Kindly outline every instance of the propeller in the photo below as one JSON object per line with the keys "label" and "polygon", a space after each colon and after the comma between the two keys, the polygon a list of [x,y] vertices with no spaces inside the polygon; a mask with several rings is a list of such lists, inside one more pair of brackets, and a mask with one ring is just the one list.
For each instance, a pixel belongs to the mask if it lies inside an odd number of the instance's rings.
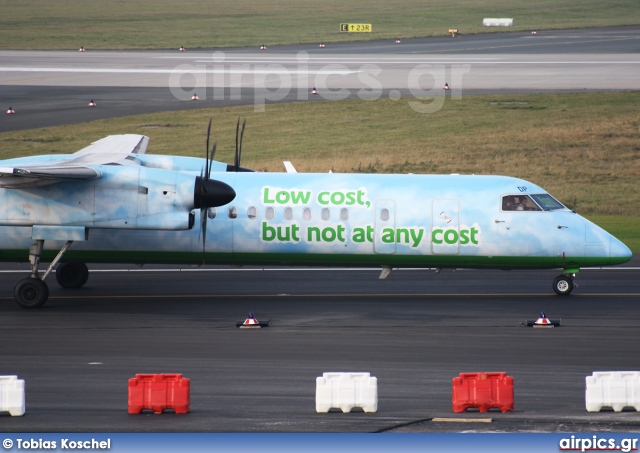
{"label": "propeller", "polygon": [[199,207],[201,224],[200,234],[202,235],[203,254],[204,254],[206,242],[207,221],[208,217],[207,212],[207,208],[222,206],[229,203],[235,198],[236,194],[233,188],[227,184],[221,181],[211,179],[212,162],[216,151],[216,142],[209,148],[212,118],[210,118],[207,131],[206,146],[206,156],[205,165],[201,172],[200,176],[196,177],[194,192],[194,207]]}
{"label": "propeller", "polygon": [[236,130],[236,149],[234,161],[234,165],[227,165],[227,172],[253,172],[253,170],[246,168],[240,166],[241,155],[242,149],[242,144],[245,127],[246,123],[246,119],[242,121],[242,126],[240,126],[240,118],[238,118]]}

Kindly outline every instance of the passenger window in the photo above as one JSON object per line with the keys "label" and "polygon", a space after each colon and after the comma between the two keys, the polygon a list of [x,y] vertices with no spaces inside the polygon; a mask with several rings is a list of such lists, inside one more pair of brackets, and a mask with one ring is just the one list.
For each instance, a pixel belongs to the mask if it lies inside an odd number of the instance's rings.
{"label": "passenger window", "polygon": [[308,208],[304,208],[303,213],[303,219],[307,221],[311,220],[312,216],[312,214],[311,209],[307,207]]}
{"label": "passenger window", "polygon": [[230,219],[236,219],[238,214],[237,208],[235,207],[229,207],[228,214]]}
{"label": "passenger window", "polygon": [[257,211],[256,207],[252,206],[248,208],[248,218],[251,219],[255,219],[257,216]]}
{"label": "passenger window", "polygon": [[321,216],[322,220],[330,220],[330,212],[329,208],[323,208],[321,212]]}
{"label": "passenger window", "polygon": [[340,212],[340,219],[343,221],[347,221],[349,217],[349,213],[347,208],[342,208]]}
{"label": "passenger window", "polygon": [[268,220],[273,220],[274,218],[275,213],[274,212],[274,208],[272,207],[268,207],[266,210],[265,214],[265,218]]}
{"label": "passenger window", "polygon": [[207,209],[207,217],[210,219],[215,219],[216,215],[217,215],[217,211],[215,207],[213,207]]}
{"label": "passenger window", "polygon": [[291,220],[293,217],[293,211],[291,207],[287,207],[284,211],[284,218],[287,220]]}
{"label": "passenger window", "polygon": [[390,216],[389,210],[385,208],[380,211],[380,219],[385,222],[389,220]]}

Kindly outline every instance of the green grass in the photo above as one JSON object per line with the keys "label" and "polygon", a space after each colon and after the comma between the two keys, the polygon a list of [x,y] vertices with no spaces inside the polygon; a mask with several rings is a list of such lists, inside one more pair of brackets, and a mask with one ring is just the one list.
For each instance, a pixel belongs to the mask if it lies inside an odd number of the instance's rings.
{"label": "green grass", "polygon": [[291,160],[299,171],[344,172],[502,174],[524,178],[543,187],[567,205],[586,216],[615,216],[610,228],[640,252],[640,109],[640,92],[609,93],[478,96],[465,96],[459,101],[446,100],[443,109],[433,114],[420,114],[411,109],[407,99],[324,101],[267,105],[265,113],[256,113],[251,106],[168,112],[0,134],[0,158],[28,155],[73,152],[106,135],[124,133],[138,133],[150,136],[149,153],[203,156],[207,121],[213,116],[213,135],[218,144],[216,159],[232,163],[235,143],[235,125],[238,115],[247,118],[243,155],[243,166],[270,171],[283,171],[282,160]]}
{"label": "green grass", "polygon": [[[630,25],[640,24],[640,11],[637,0],[424,0],[325,0],[321,2],[306,0],[184,0],[0,0],[0,49],[76,49],[82,46],[88,49],[176,49],[182,45],[188,48],[202,48],[309,43],[401,38],[446,35],[449,28],[458,28],[463,34],[507,31]],[[373,33],[339,33],[339,23],[369,23],[373,25]],[[482,27],[482,19],[487,17],[506,17],[515,19],[513,28]]]}

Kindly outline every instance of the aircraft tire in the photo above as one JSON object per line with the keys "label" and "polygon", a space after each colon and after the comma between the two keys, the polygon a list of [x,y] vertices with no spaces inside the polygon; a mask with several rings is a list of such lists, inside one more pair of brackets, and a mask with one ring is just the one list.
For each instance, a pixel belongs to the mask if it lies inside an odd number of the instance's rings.
{"label": "aircraft tire", "polygon": [[555,278],[553,284],[553,288],[556,294],[563,296],[568,295],[571,293],[574,287],[573,279],[568,276],[563,274]]}
{"label": "aircraft tire", "polygon": [[87,266],[83,263],[64,263],[57,267],[55,274],[56,276],[56,280],[61,287],[69,289],[78,288],[82,287],[87,281],[89,277],[89,272]]}
{"label": "aircraft tire", "polygon": [[33,278],[29,277],[18,282],[14,289],[14,294],[16,302],[21,308],[38,308],[43,306],[48,301],[49,291],[47,284],[39,278]]}

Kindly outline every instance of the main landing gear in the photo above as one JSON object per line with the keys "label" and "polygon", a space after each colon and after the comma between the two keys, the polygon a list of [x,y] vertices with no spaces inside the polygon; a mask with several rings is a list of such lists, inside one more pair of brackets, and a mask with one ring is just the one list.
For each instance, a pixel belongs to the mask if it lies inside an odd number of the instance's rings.
{"label": "main landing gear", "polygon": [[574,283],[573,279],[575,276],[575,274],[562,274],[554,279],[553,285],[553,289],[556,294],[563,296],[569,295],[575,287],[579,286]]}
{"label": "main landing gear", "polygon": [[[31,266],[31,272],[30,276],[22,280],[15,286],[14,295],[17,304],[23,308],[38,308],[43,306],[47,302],[49,295],[49,291],[48,286],[44,280],[57,265],[73,242],[68,240],[42,276],[39,275],[38,270],[44,242],[44,240],[36,240],[30,248],[29,259]],[[78,288],[82,286],[87,282],[89,274],[87,266],[83,263],[64,263],[59,266],[56,271],[56,281],[64,288]]]}

